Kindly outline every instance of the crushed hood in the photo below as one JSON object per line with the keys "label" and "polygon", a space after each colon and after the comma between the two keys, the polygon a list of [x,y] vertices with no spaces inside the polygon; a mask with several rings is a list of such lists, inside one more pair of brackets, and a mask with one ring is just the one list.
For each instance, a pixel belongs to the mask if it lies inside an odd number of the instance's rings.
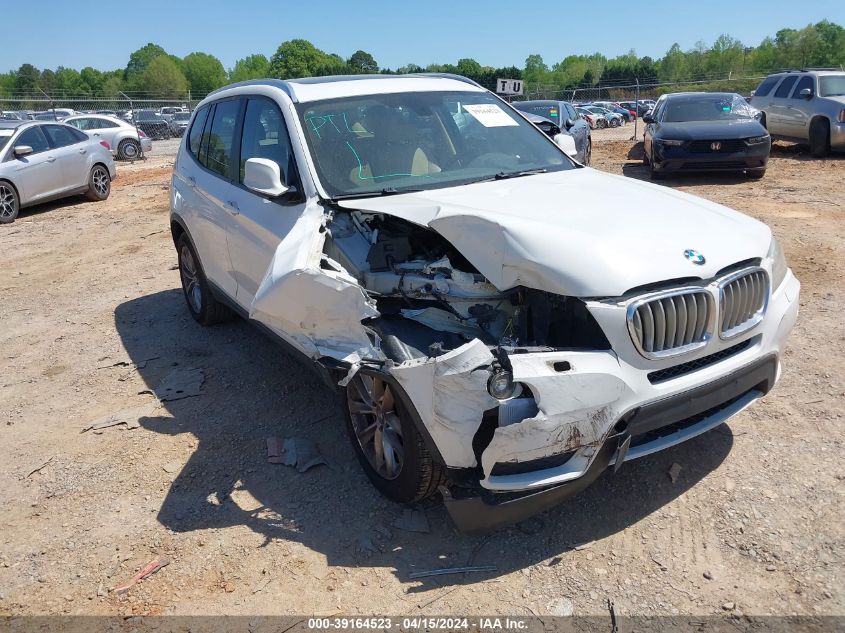
{"label": "crushed hood", "polygon": [[[585,168],[386,197],[340,201],[342,207],[390,215],[433,229],[449,241],[500,291],[520,285],[559,294],[582,297],[620,296],[632,288],[661,281],[683,278],[712,278],[720,269],[743,260],[766,256],[772,235],[768,226],[745,215],[715,203],[665,187]],[[705,265],[695,265],[683,256],[686,249],[694,249],[706,257]]]}

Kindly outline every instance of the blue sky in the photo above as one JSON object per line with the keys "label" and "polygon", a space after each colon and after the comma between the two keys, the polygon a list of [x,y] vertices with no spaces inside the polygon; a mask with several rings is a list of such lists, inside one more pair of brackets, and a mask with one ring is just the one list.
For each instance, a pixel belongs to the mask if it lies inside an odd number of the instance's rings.
{"label": "blue sky", "polygon": [[300,37],[345,58],[360,48],[372,53],[380,65],[394,68],[409,63],[453,62],[468,56],[487,66],[523,65],[526,55],[539,52],[550,65],[570,54],[600,52],[610,57],[635,49],[639,55],[662,56],[674,41],[687,50],[699,39],[709,43],[725,32],[752,46],[784,26],[799,28],[826,18],[845,26],[844,0],[708,0],[663,2],[638,0],[590,0],[586,2],[521,2],[517,0],[430,0],[424,3],[376,0],[336,1],[205,0],[198,2],[143,0],[108,2],[88,0],[39,1],[36,12],[28,2],[1,1],[0,16],[3,32],[0,71],[5,72],[28,62],[42,68],[93,66],[104,70],[124,67],[130,53],[151,40],[179,57],[197,50],[212,53],[229,69],[237,59],[256,52],[271,56],[281,41]]}

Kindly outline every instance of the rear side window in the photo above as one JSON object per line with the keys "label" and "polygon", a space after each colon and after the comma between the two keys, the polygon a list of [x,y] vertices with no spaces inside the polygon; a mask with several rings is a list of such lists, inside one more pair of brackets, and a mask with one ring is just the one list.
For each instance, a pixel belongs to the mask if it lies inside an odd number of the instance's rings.
{"label": "rear side window", "polygon": [[295,164],[287,129],[281,111],[271,100],[258,98],[249,98],[244,119],[240,158],[240,182],[243,183],[246,159],[261,158],[272,160],[279,165],[284,184],[289,186],[295,178]]}
{"label": "rear side window", "polygon": [[53,125],[45,125],[44,130],[51,144],[55,148],[60,148],[80,142],[88,138],[84,133],[69,127]]}
{"label": "rear side window", "polygon": [[33,149],[33,153],[37,153],[49,150],[49,145],[44,135],[39,127],[33,127],[22,132],[15,143],[16,146],[19,145],[31,146]]}
{"label": "rear side window", "polygon": [[234,139],[238,113],[240,108],[240,100],[231,100],[217,103],[215,110],[202,143],[206,150],[200,152],[200,161],[209,169],[228,179],[233,179],[232,160],[232,153],[234,146]]}
{"label": "rear side window", "polygon": [[801,90],[809,88],[811,91],[811,93],[814,93],[813,77],[809,75],[805,75],[800,79],[795,88],[792,94],[792,99],[801,99],[800,94]]}
{"label": "rear side window", "polygon": [[780,78],[779,76],[772,76],[764,79],[754,92],[754,96],[767,96],[778,82]]}
{"label": "rear side window", "polygon": [[104,119],[97,119],[97,129],[108,129],[121,127],[118,123]]}
{"label": "rear side window", "polygon": [[797,79],[797,76],[787,76],[780,85],[777,89],[774,95],[775,98],[783,98],[787,97],[792,87],[795,83]]}
{"label": "rear side window", "polygon": [[192,125],[189,135],[188,144],[188,149],[194,156],[198,156],[203,129],[209,112],[209,106],[204,106],[197,114]]}

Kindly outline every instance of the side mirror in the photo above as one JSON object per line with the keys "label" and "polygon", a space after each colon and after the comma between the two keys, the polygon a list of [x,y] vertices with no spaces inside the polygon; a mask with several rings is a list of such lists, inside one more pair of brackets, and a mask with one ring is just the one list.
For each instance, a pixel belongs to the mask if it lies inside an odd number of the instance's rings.
{"label": "side mirror", "polygon": [[813,97],[813,93],[811,88],[805,88],[799,91],[799,97],[805,99],[809,100]]}
{"label": "side mirror", "polygon": [[568,118],[564,121],[564,126],[567,131],[571,129],[575,124],[575,123],[572,119]]}
{"label": "side mirror", "polygon": [[553,140],[567,155],[573,158],[577,155],[577,149],[573,137],[567,134],[562,133],[555,136]]}
{"label": "side mirror", "polygon": [[33,147],[26,145],[19,145],[15,146],[13,152],[16,157],[20,157],[28,155],[33,153]]}
{"label": "side mirror", "polygon": [[644,115],[643,115],[642,119],[645,123],[650,124],[655,123],[655,121],[654,117],[650,114],[646,114]]}
{"label": "side mirror", "polygon": [[272,196],[279,196],[287,192],[290,189],[282,183],[280,167],[276,162],[268,159],[258,158],[252,158],[247,160],[245,164],[244,181],[244,185],[248,188],[262,194]]}

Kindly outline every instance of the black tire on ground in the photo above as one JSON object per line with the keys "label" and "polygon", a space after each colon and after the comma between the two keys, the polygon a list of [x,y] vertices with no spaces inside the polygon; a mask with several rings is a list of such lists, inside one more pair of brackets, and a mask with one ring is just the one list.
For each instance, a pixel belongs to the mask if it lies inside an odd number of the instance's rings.
{"label": "black tire on ground", "polygon": [[120,160],[135,160],[140,157],[141,149],[140,144],[136,141],[132,139],[124,139],[119,144],[117,150],[117,158]]}
{"label": "black tire on ground", "polygon": [[20,208],[19,200],[17,192],[11,184],[5,181],[0,181],[0,224],[5,224],[13,222],[17,218]]}
{"label": "black tire on ground", "polygon": [[388,382],[376,375],[359,371],[346,388],[344,396],[344,409],[348,434],[360,464],[373,485],[385,496],[398,503],[413,504],[434,495],[444,479],[444,469],[433,460],[424,439],[417,430],[409,412],[411,404],[407,403],[400,392],[391,388]]}
{"label": "black tire on ground", "polygon": [[746,172],[746,176],[750,179],[758,180],[763,178],[767,170],[763,169],[762,170],[748,171]]}
{"label": "black tire on ground", "polygon": [[103,201],[109,197],[111,184],[111,178],[107,168],[97,163],[92,169],[89,175],[88,188],[85,196],[92,201]]}
{"label": "black tire on ground", "polygon": [[187,234],[183,233],[178,239],[176,245],[179,269],[183,292],[189,311],[194,319],[202,325],[207,326],[227,321],[233,318],[234,314],[226,305],[220,302],[214,297],[195,250]]}
{"label": "black tire on ground", "polygon": [[584,165],[590,166],[591,160],[591,140],[588,136],[584,150]]}
{"label": "black tire on ground", "polygon": [[656,170],[652,161],[649,161],[648,164],[649,172],[649,176],[651,180],[660,180],[664,179],[665,175],[664,173]]}
{"label": "black tire on ground", "polygon": [[598,119],[596,124],[599,129],[601,129],[606,128],[608,124],[606,119]]}
{"label": "black tire on ground", "polygon": [[816,118],[811,123],[809,133],[810,152],[813,157],[824,157],[829,153],[830,147],[830,130],[828,120],[821,118]]}
{"label": "black tire on ground", "polygon": [[614,128],[619,126],[619,120],[615,118],[614,118],[610,120],[609,125]]}

